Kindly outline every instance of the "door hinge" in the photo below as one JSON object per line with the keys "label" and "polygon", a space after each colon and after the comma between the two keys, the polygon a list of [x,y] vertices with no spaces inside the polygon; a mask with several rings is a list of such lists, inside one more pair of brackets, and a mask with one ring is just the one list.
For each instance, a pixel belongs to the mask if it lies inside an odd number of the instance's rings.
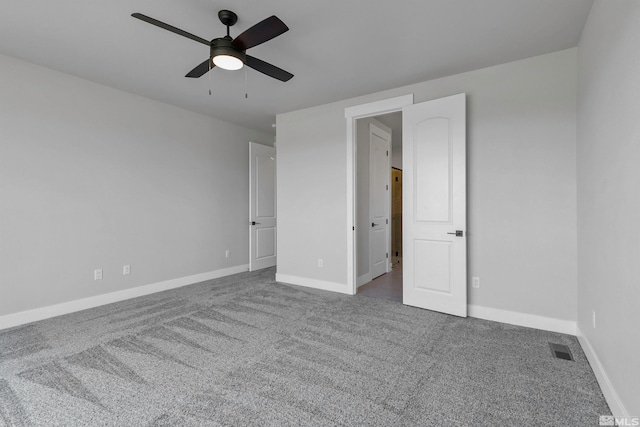
{"label": "door hinge", "polygon": [[387,218],[386,220],[386,224],[390,223],[389,222]]}
{"label": "door hinge", "polygon": [[386,254],[386,257],[388,260],[389,256],[388,251]]}
{"label": "door hinge", "polygon": [[386,190],[388,191],[389,190],[389,186],[387,184],[386,186]]}
{"label": "door hinge", "polygon": [[355,231],[355,226],[353,226],[352,229],[352,231]]}
{"label": "door hinge", "polygon": [[387,149],[386,154],[387,158],[389,156],[389,152]]}

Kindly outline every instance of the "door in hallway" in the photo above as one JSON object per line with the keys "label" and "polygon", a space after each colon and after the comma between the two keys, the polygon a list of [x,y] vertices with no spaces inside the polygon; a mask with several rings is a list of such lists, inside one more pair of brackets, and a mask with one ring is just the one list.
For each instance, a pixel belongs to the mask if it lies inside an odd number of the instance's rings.
{"label": "door in hallway", "polygon": [[387,272],[389,263],[389,205],[390,159],[389,155],[391,144],[391,134],[370,122],[369,127],[370,157],[370,211],[370,265],[373,279]]}
{"label": "door in hallway", "polygon": [[276,148],[250,142],[250,156],[250,198],[249,205],[250,211],[249,215],[250,239],[249,245],[250,249],[249,261],[250,271],[270,267],[276,265]]}

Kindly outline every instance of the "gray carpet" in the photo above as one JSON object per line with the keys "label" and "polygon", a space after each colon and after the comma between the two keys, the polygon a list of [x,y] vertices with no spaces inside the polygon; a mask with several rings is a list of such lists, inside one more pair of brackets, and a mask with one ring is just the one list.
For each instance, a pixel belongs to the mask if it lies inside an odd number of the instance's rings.
{"label": "gray carpet", "polygon": [[[0,331],[0,424],[12,426],[36,425],[99,426],[244,426],[405,425],[442,426],[596,426],[600,414],[610,414],[593,373],[575,337],[475,319],[463,319],[372,298],[334,294],[275,282],[272,268],[256,273],[245,273]],[[568,344],[576,362],[551,358],[548,341]]]}

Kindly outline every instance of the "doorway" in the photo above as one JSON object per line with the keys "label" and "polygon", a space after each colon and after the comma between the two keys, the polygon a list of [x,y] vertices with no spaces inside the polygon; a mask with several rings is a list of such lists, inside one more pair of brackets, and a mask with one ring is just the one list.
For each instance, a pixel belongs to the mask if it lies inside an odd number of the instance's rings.
{"label": "doorway", "polygon": [[[391,178],[391,259],[392,265],[401,263],[402,259],[402,169],[392,165]],[[392,146],[393,152],[397,151],[396,147]],[[400,164],[401,162],[401,155],[400,157]]]}
{"label": "doorway", "polygon": [[401,262],[402,240],[402,111],[362,118],[355,121],[356,163],[356,226],[357,254],[356,259],[357,281],[357,294],[402,302],[402,266]]}
{"label": "doorway", "polygon": [[365,104],[345,108],[346,131],[347,166],[346,188],[347,194],[347,222],[348,226],[347,233],[347,285],[350,293],[354,295],[357,293],[358,283],[357,279],[358,275],[357,266],[358,245],[356,231],[357,216],[356,207],[357,156],[356,143],[356,129],[357,119],[375,116],[400,111],[405,107],[413,105],[413,93],[392,98],[386,99]]}

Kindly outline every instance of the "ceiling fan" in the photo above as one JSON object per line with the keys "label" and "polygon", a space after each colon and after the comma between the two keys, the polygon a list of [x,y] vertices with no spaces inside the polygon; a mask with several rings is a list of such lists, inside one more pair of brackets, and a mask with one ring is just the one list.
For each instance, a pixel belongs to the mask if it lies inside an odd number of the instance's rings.
{"label": "ceiling fan", "polygon": [[292,78],[293,74],[257,58],[246,54],[246,50],[270,40],[286,32],[289,28],[278,18],[274,15],[254,25],[235,38],[230,37],[229,28],[237,22],[238,17],[234,12],[227,10],[220,10],[218,16],[223,25],[227,26],[227,36],[216,38],[210,41],[140,13],[134,13],[130,16],[206,45],[210,47],[210,56],[188,73],[184,77],[199,78],[216,66],[228,70],[237,70],[246,65],[270,77],[286,82]]}

